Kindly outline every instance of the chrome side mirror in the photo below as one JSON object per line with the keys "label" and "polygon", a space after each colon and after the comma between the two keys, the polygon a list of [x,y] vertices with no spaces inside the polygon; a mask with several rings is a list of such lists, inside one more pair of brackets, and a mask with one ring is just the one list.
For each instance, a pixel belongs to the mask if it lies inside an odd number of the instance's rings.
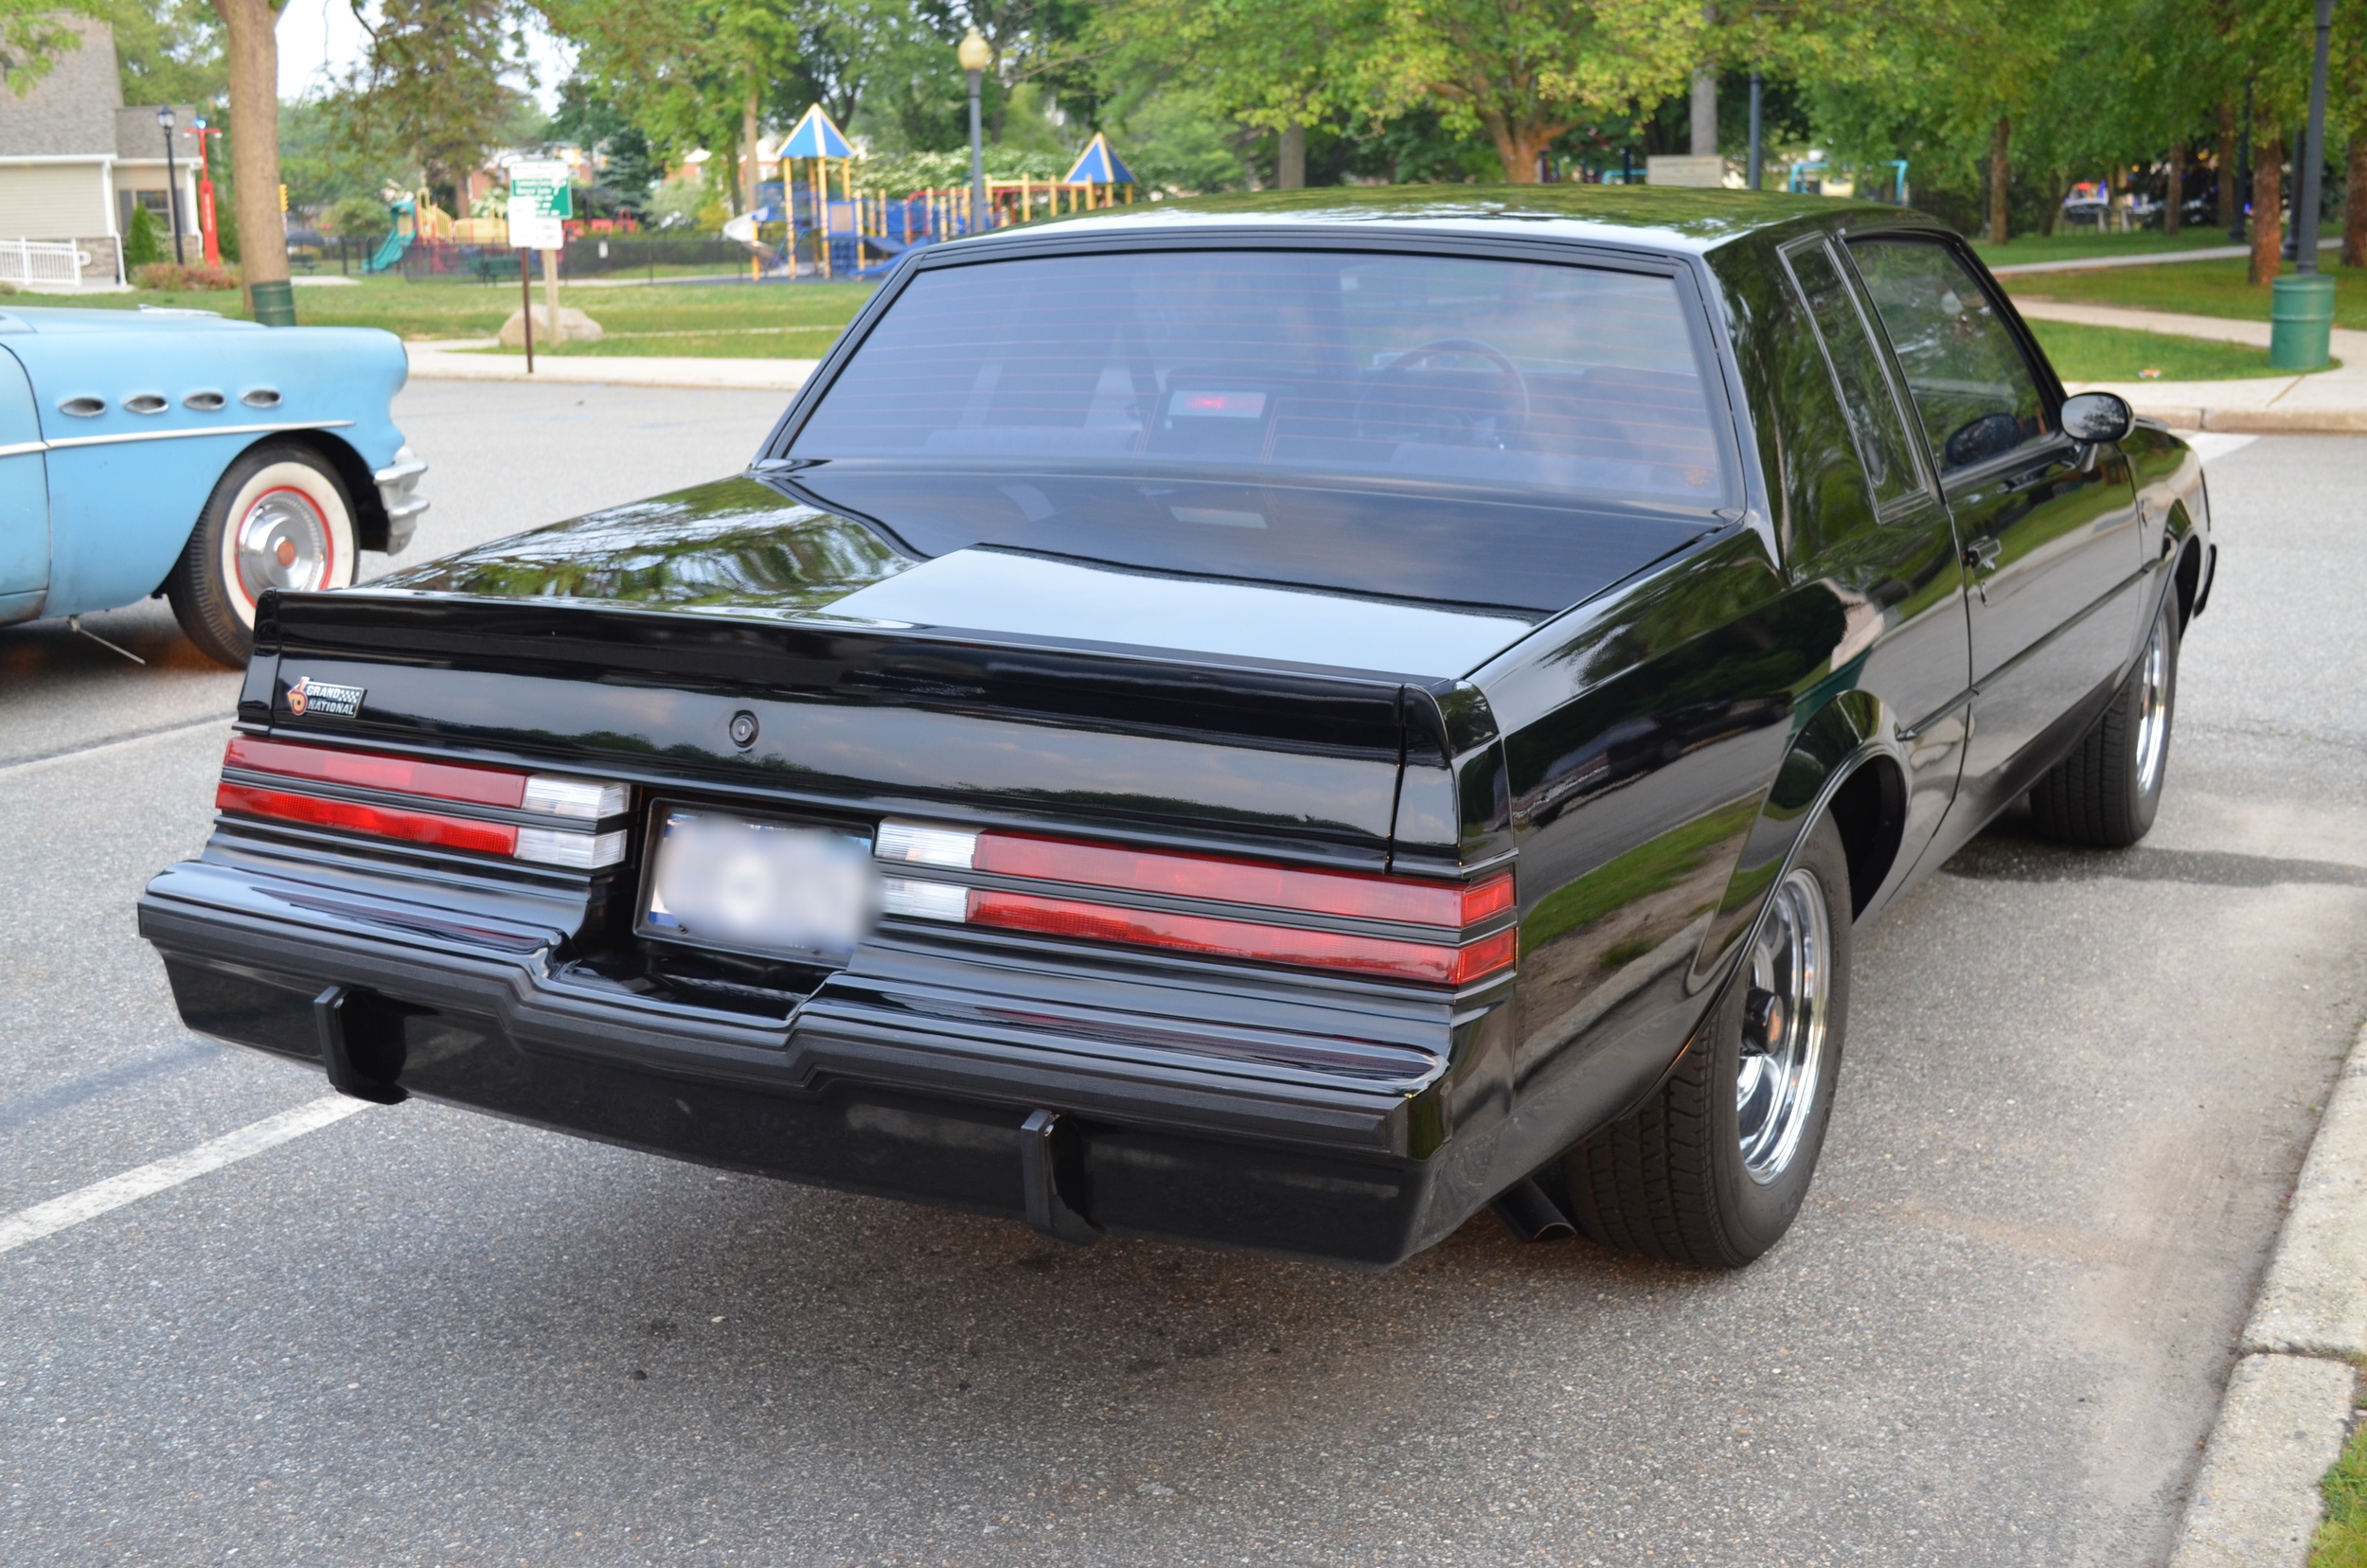
{"label": "chrome side mirror", "polygon": [[2133,431],[2134,414],[2128,402],[2111,392],[2091,391],[2068,398],[2061,407],[2061,422],[2066,433],[2079,442],[2096,444],[2116,442],[2125,438]]}

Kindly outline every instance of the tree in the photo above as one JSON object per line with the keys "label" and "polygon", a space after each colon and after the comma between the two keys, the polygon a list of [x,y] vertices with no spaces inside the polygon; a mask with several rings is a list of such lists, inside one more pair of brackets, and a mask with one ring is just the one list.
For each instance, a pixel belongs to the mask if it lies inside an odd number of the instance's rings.
{"label": "tree", "polygon": [[221,22],[205,0],[105,0],[99,10],[113,28],[123,92],[126,103],[192,103],[210,106],[220,104],[227,92],[228,79]]}
{"label": "tree", "polygon": [[289,273],[279,196],[277,68],[276,35],[278,7],[275,0],[211,0],[224,28],[229,84],[229,115],[236,133],[230,139],[235,225],[242,239],[241,276],[249,312],[254,312],[256,287],[266,283],[286,284]]}
{"label": "tree", "polygon": [[1386,0],[1379,45],[1360,72],[1385,109],[1399,110],[1426,101],[1437,104],[1449,128],[1479,130],[1496,149],[1507,183],[1535,183],[1539,152],[1591,114],[1613,113],[1631,101],[1665,98],[1686,84],[1704,49],[1705,18],[1699,0]]}
{"label": "tree", "polygon": [[47,72],[58,55],[80,46],[80,36],[62,22],[62,8],[52,0],[0,0],[0,84],[20,94]]}
{"label": "tree", "polygon": [[152,216],[145,205],[134,205],[124,237],[122,261],[127,270],[164,259],[164,249]]}
{"label": "tree", "polygon": [[430,188],[458,187],[506,136],[520,98],[502,80],[507,73],[524,68],[520,15],[508,0],[378,0],[375,25],[357,4],[354,12],[370,33],[365,58],[346,85],[352,113],[348,135],[356,149],[377,144],[395,149],[422,170]]}

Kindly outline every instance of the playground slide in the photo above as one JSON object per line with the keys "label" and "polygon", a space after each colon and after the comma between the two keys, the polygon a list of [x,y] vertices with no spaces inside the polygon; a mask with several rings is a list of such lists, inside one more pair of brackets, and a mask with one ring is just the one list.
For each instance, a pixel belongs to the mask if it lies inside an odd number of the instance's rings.
{"label": "playground slide", "polygon": [[390,232],[374,256],[365,264],[364,271],[369,274],[385,272],[399,265],[412,240],[412,234],[399,227]]}

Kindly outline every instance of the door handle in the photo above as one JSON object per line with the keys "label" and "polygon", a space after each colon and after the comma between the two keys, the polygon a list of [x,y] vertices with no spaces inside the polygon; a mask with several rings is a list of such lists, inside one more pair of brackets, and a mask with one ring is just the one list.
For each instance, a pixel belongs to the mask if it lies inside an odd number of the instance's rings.
{"label": "door handle", "polygon": [[1962,559],[1965,566],[1978,573],[1986,574],[1995,570],[2002,552],[2002,541],[1992,536],[1975,540],[1965,548]]}

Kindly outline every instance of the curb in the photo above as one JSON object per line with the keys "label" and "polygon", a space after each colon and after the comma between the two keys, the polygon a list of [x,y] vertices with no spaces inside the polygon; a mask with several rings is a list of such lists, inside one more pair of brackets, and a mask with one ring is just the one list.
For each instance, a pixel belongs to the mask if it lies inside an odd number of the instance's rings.
{"label": "curb", "polygon": [[2240,1354],[2189,1497],[2169,1568],[2302,1568],[2323,1508],[2317,1484],[2338,1458],[2350,1429],[2358,1389],[2357,1366],[2367,1357],[2367,1028],[2362,1028],[2344,1060],[2303,1169],[2239,1347]]}
{"label": "curb", "polygon": [[718,390],[793,392],[801,388],[820,362],[801,359],[703,359],[688,357],[572,355],[539,357],[533,374],[525,372],[523,360],[500,355],[442,352],[409,345],[409,379],[578,385],[598,384]]}
{"label": "curb", "polygon": [[2157,419],[2174,429],[2260,435],[2276,434],[2349,435],[2367,434],[2367,409],[2281,410],[2180,406],[2151,407],[2131,400],[2133,409],[2140,417]]}

